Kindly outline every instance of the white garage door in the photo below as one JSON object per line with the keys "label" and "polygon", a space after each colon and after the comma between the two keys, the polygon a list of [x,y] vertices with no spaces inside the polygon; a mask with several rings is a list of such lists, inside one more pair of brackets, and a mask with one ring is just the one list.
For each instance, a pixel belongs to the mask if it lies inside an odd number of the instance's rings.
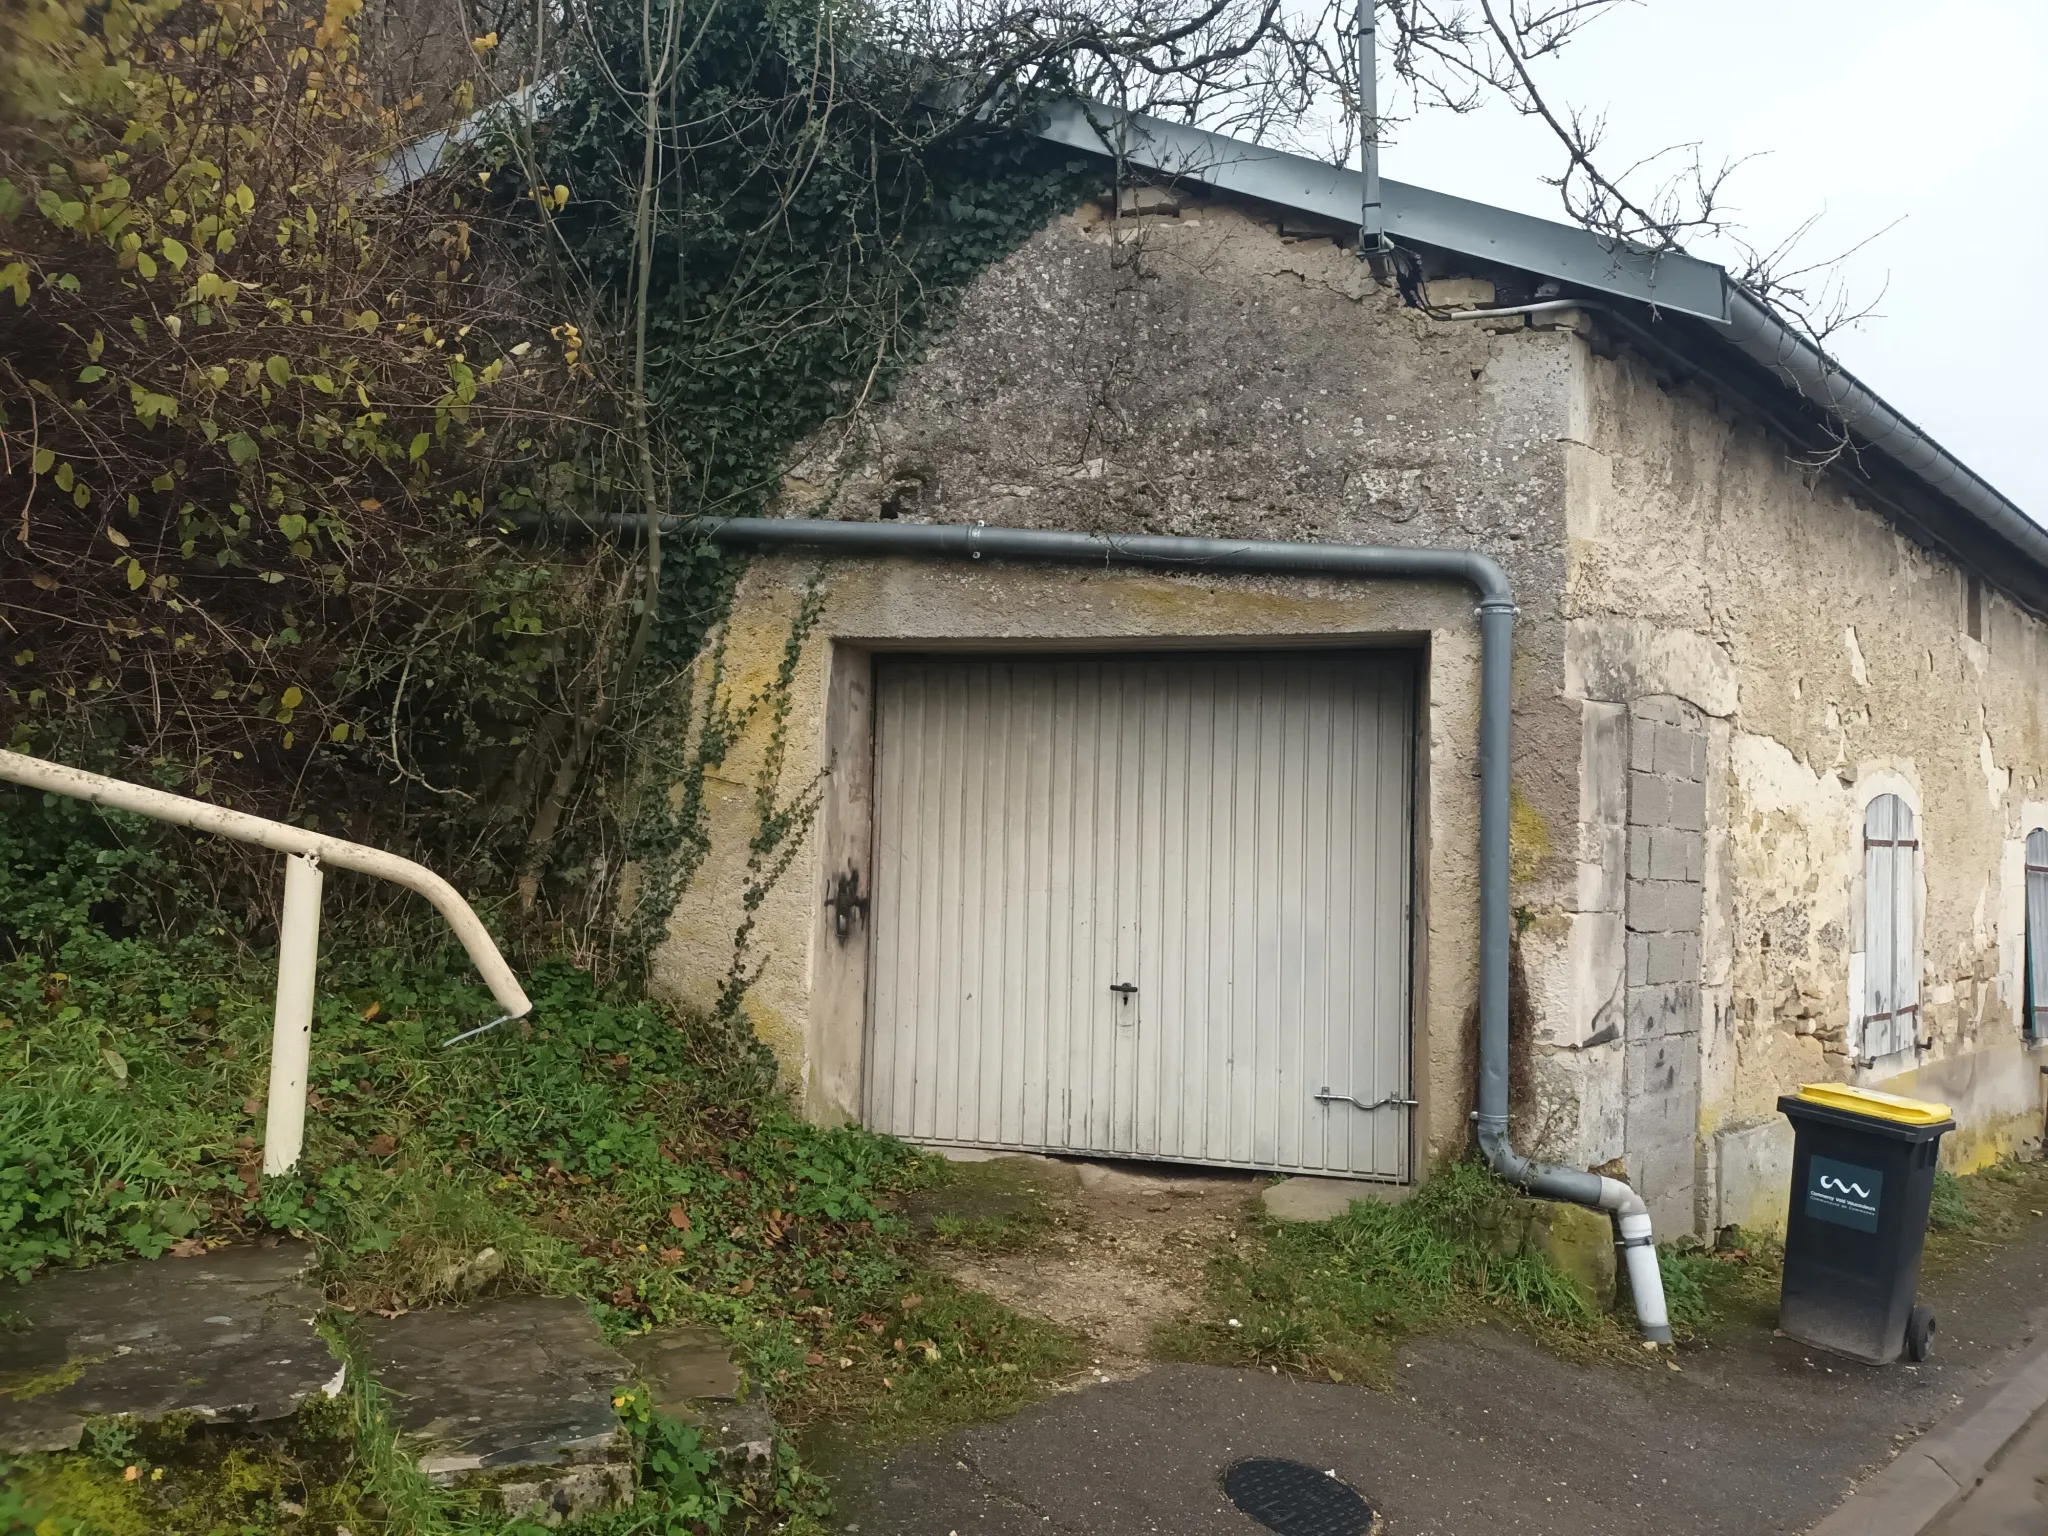
{"label": "white garage door", "polygon": [[1410,1153],[1408,990],[1414,665],[1400,653],[1332,652],[1067,658],[883,658],[878,662],[876,808],[867,1124],[921,1142],[1139,1157],[1406,1180]]}

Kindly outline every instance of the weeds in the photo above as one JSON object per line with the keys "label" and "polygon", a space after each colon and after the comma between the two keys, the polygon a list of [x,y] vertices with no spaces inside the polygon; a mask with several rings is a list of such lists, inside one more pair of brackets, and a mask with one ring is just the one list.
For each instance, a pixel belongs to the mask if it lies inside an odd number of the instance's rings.
{"label": "weeds", "polygon": [[1999,1248],[2037,1225],[2048,1208],[2048,1161],[2005,1160],[1959,1178],[1942,1169],[1936,1174],[1923,1269],[1925,1274],[1938,1274],[1982,1258],[1990,1250]]}
{"label": "weeds", "polygon": [[1246,1243],[1212,1261],[1209,1272],[1210,1316],[1164,1329],[1159,1345],[1170,1357],[1234,1361],[1343,1378],[1383,1374],[1399,1339],[1433,1325],[1485,1315],[1504,1315],[1552,1330],[1585,1333],[1594,1327],[1597,1315],[1575,1285],[1535,1249],[1502,1238],[1512,1228],[1516,1194],[1475,1162],[1445,1164],[1403,1204],[1358,1202],[1344,1215],[1323,1223],[1264,1223]]}
{"label": "weeds", "polygon": [[1977,1225],[1977,1218],[1969,1203],[1963,1180],[1949,1170],[1937,1169],[1934,1175],[1929,1216],[1929,1227],[1936,1231],[1965,1231]]}

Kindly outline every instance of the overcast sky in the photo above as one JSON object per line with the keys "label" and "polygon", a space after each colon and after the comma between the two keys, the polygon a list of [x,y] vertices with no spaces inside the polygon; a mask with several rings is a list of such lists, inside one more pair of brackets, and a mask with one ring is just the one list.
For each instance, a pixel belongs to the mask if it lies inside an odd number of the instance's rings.
{"label": "overcast sky", "polygon": [[[1877,316],[1830,342],[1844,363],[1878,393],[2039,520],[2048,523],[2048,352],[2039,333],[2048,263],[2048,0],[1644,0],[1598,19],[1545,72],[1552,102],[1607,112],[1609,163],[1617,165],[1675,142],[1698,140],[1710,161],[1758,154],[1733,180],[1730,195],[1753,243],[1771,244],[1814,211],[1826,214],[1805,248],[1828,256],[1903,216],[1898,226],[1847,261],[1852,292],[1884,296]],[[1382,158],[1387,177],[1558,219],[1557,194],[1539,180],[1560,164],[1554,141],[1540,125],[1495,107],[1466,118],[1429,112],[1404,124]]]}

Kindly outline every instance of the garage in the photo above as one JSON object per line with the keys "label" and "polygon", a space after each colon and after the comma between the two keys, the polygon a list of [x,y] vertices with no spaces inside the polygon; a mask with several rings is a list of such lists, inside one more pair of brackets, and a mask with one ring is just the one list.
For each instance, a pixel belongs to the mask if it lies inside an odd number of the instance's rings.
{"label": "garage", "polygon": [[1410,1173],[1412,1107],[1409,1006],[1417,663],[1406,651],[1326,651],[1027,656],[885,656],[876,658],[873,903],[864,1099],[867,1124],[924,1143],[1130,1157],[1406,1182]]}

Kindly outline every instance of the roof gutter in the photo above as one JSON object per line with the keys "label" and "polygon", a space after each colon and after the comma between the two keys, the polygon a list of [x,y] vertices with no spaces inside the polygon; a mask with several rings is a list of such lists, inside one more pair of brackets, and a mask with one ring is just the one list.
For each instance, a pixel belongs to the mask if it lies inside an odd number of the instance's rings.
{"label": "roof gutter", "polygon": [[1863,445],[1884,455],[1931,491],[1967,512],[2027,559],[2048,571],[2048,529],[2043,527],[1804,336],[1785,323],[1768,305],[1731,281],[1728,342],[1771,373],[1778,381],[1827,413]]}
{"label": "roof gutter", "polygon": [[[1484,552],[1458,549],[1085,533],[960,525],[848,522],[821,519],[709,518],[673,521],[679,531],[698,531],[724,547],[775,551],[806,549],[856,557],[997,558],[1092,565],[1122,564],[1187,573],[1240,572],[1335,576],[1355,580],[1434,580],[1459,582],[1476,590],[1482,643],[1480,703],[1479,965],[1480,1067],[1475,1124],[1477,1142],[1495,1172],[1538,1195],[1607,1210],[1616,1216],[1642,1332],[1649,1341],[1668,1344],[1671,1337],[1648,1212],[1640,1195],[1624,1182],[1591,1173],[1535,1162],[1513,1151],[1509,1141],[1509,964],[1511,937],[1509,833],[1514,596],[1502,567]],[[620,529],[638,526],[638,519],[620,518]]]}

